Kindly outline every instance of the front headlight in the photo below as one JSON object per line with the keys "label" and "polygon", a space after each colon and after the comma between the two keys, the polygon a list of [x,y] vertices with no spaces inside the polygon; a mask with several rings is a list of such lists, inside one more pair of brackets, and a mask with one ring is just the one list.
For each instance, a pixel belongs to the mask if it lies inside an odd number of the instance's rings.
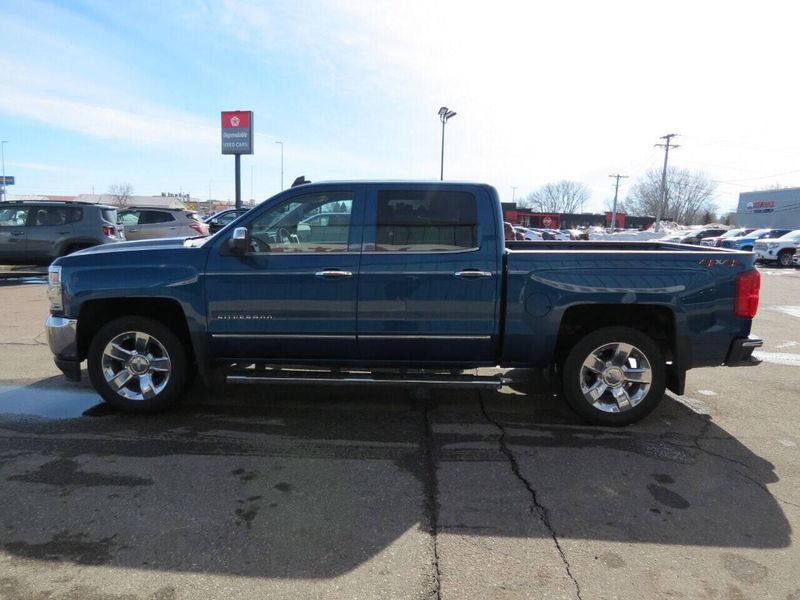
{"label": "front headlight", "polygon": [[48,287],[47,294],[50,304],[50,308],[51,312],[55,312],[63,310],[62,288],[61,281],[61,276],[62,266],[50,266],[48,270]]}
{"label": "front headlight", "polygon": [[777,247],[778,247],[779,244],[777,243],[768,243],[765,245],[769,248],[773,249]]}

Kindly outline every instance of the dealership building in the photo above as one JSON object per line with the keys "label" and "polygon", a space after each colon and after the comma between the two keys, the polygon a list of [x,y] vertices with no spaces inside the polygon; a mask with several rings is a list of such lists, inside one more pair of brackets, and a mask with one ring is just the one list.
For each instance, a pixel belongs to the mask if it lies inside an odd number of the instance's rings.
{"label": "dealership building", "polygon": [[740,227],[773,228],[783,228],[800,229],[800,188],[787,188],[781,189],[740,193],[736,217],[736,225]]}

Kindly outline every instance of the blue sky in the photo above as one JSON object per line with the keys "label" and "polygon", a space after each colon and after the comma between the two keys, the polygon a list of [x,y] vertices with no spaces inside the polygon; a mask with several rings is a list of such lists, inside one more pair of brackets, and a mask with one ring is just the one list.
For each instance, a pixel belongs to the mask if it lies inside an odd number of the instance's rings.
{"label": "blue sky", "polygon": [[505,199],[526,194],[546,182],[566,178],[587,182],[593,193],[588,208],[600,209],[613,192],[609,173],[630,174],[627,186],[647,168],[660,167],[659,135],[681,133],[672,165],[703,170],[720,183],[716,202],[724,209],[735,205],[738,192],[776,184],[800,185],[794,29],[798,14],[792,3],[673,2],[657,9],[644,2],[391,2],[354,0],[291,2],[164,0],[157,2],[5,2],[2,17],[0,136],[5,141],[6,173],[18,179],[10,193],[71,194],[106,191],[113,183],[130,182],[138,194],[186,191],[199,198],[233,198],[233,157],[220,155],[219,113],[223,110],[252,110],[255,114],[255,155],[243,157],[243,197],[250,197],[251,166],[254,196],[260,201],[280,188],[280,139],[285,143],[285,184],[301,173],[312,180],[360,178],[438,178],[441,129],[436,112],[443,103],[459,113],[447,126],[445,177],[492,182]]}

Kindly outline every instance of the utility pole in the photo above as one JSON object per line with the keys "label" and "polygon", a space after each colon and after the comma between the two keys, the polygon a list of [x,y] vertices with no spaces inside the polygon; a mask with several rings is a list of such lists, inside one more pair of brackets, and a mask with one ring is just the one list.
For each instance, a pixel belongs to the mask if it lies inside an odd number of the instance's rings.
{"label": "utility pole", "polygon": [[613,203],[611,223],[610,233],[613,233],[616,227],[617,202],[618,198],[619,180],[622,178],[628,178],[628,175],[613,174],[615,175],[609,175],[609,177],[616,178],[615,187],[615,194]]}
{"label": "utility pole", "polygon": [[657,207],[656,215],[656,219],[654,227],[654,232],[659,232],[661,219],[666,214],[667,202],[667,188],[666,184],[668,157],[670,148],[678,148],[678,145],[671,144],[671,139],[679,134],[668,134],[659,138],[667,141],[663,144],[656,144],[655,147],[663,147],[665,150],[664,162],[663,166],[661,188],[661,199]]}
{"label": "utility pole", "polygon": [[518,186],[511,186],[512,188],[512,202],[515,202],[515,193],[518,188]]}

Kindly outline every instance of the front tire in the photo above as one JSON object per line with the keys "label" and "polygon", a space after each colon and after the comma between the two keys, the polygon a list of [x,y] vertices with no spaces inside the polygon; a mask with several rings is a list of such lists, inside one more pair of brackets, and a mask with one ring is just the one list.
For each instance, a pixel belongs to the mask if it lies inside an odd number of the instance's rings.
{"label": "front tire", "polygon": [[780,266],[785,268],[793,266],[793,253],[790,251],[782,251],[778,256],[778,261],[777,261]]}
{"label": "front tire", "polygon": [[153,412],[166,409],[180,397],[186,382],[188,370],[186,351],[180,339],[159,321],[144,317],[132,316],[115,319],[100,329],[91,341],[88,354],[88,373],[92,385],[105,401],[117,408],[128,411]]}
{"label": "front tire", "polygon": [[624,327],[605,327],[590,333],[577,342],[564,360],[562,372],[562,390],[569,405],[582,417],[591,424],[609,426],[623,426],[639,421],[655,409],[663,398],[665,387],[666,363],[661,349],[650,337],[635,329]]}

